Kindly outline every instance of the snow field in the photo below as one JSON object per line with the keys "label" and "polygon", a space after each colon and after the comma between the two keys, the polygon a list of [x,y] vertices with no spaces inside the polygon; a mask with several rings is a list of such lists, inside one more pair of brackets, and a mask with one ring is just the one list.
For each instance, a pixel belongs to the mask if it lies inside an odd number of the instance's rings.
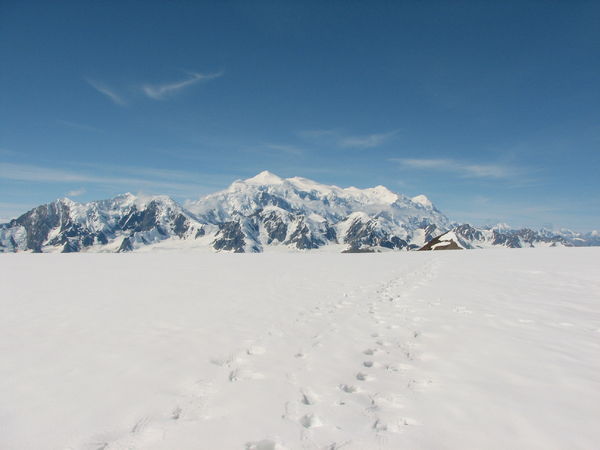
{"label": "snow field", "polygon": [[4,255],[0,258],[1,289],[0,342],[0,449],[238,449],[521,448],[596,448],[600,436],[596,423],[600,410],[600,305],[599,248],[558,248],[344,255],[323,253],[234,255],[174,252],[128,254]]}

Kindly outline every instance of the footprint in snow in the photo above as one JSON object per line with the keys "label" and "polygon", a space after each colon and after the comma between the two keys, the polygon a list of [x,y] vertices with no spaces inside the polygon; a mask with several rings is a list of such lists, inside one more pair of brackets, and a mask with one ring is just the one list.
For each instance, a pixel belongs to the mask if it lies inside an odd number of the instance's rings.
{"label": "footprint in snow", "polygon": [[228,378],[230,382],[235,382],[241,380],[256,380],[263,379],[264,375],[260,373],[251,371],[246,369],[233,369],[229,374]]}
{"label": "footprint in snow", "polygon": [[366,373],[362,372],[358,372],[356,375],[356,379],[360,381],[369,381],[374,379],[374,377]]}
{"label": "footprint in snow", "polygon": [[149,423],[150,422],[150,418],[146,416],[138,420],[132,428],[131,431],[132,434],[137,434],[143,431]]}
{"label": "footprint in snow", "polygon": [[267,350],[263,347],[259,346],[250,346],[246,351],[247,355],[261,355],[265,353],[266,351]]}
{"label": "footprint in snow", "polygon": [[255,442],[250,442],[246,443],[245,448],[247,450],[286,450],[286,448],[279,444],[274,441],[267,439]]}
{"label": "footprint in snow", "polygon": [[301,392],[301,403],[305,405],[313,405],[317,402],[318,396],[312,392],[313,391],[307,389],[303,389]]}
{"label": "footprint in snow", "polygon": [[342,384],[337,387],[340,389],[340,390],[346,393],[354,393],[358,392],[358,388],[356,386],[352,385],[344,384]]}
{"label": "footprint in snow", "polygon": [[363,351],[363,354],[370,356],[374,355],[377,353],[381,352],[382,351],[376,348],[370,348]]}
{"label": "footprint in snow", "polygon": [[177,407],[172,411],[171,415],[171,419],[174,420],[178,420],[181,418],[182,412],[183,412],[181,407]]}
{"label": "footprint in snow", "polygon": [[319,427],[323,425],[323,423],[319,417],[313,414],[305,414],[300,420],[300,424],[305,428],[314,428]]}

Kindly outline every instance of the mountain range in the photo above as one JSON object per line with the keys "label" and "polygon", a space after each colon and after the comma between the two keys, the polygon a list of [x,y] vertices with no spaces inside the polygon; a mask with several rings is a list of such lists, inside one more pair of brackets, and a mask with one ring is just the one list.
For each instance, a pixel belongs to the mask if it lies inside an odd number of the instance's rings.
{"label": "mountain range", "polygon": [[[448,247],[438,242],[453,242],[448,248],[466,248],[564,246],[600,245],[600,233],[579,234],[568,230],[557,233],[545,230],[511,229],[504,225],[480,228],[453,222],[440,212],[424,194],[410,198],[381,186],[365,189],[336,187],[297,177],[284,179],[265,171],[252,178],[234,181],[227,189],[181,205],[167,196],[136,196],[128,193],[106,200],[78,203],[66,198],[39,206],[0,226],[0,252],[122,252],[172,248],[235,252],[259,252],[275,250],[322,250],[352,252],[366,252],[392,250],[442,249]],[[437,238],[438,243],[427,245]]]}

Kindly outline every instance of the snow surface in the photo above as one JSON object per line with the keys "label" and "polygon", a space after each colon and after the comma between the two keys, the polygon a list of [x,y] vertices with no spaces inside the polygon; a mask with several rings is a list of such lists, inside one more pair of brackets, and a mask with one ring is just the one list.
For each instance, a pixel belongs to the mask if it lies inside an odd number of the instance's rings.
{"label": "snow surface", "polygon": [[0,254],[0,449],[81,449],[345,449],[593,449],[600,443],[600,288],[598,248],[483,250],[476,252],[418,252],[348,255],[323,253],[299,254],[280,253],[239,255],[180,252],[124,254]]}

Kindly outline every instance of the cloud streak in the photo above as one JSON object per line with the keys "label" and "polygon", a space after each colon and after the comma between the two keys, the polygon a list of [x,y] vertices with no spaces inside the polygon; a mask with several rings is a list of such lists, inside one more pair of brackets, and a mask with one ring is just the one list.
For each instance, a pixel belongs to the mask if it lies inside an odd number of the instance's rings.
{"label": "cloud streak", "polygon": [[92,126],[78,123],[65,120],[60,120],[60,119],[56,121],[58,124],[71,128],[84,131],[97,132],[102,132],[102,130]]}
{"label": "cloud streak", "polygon": [[479,164],[467,163],[451,159],[405,158],[394,158],[389,161],[398,163],[403,168],[419,170],[429,170],[454,173],[464,178],[473,178],[504,179],[513,178],[524,174],[524,170],[519,168],[500,164]]}
{"label": "cloud streak", "polygon": [[338,145],[343,148],[356,148],[363,149],[379,147],[396,135],[398,131],[393,131],[385,133],[379,133],[357,136],[348,136],[339,138]]}
{"label": "cloud streak", "polygon": [[339,148],[352,149],[369,149],[381,146],[390,141],[398,133],[398,129],[382,133],[375,133],[363,135],[348,135],[339,130],[326,130],[305,130],[298,133],[299,137],[315,141],[319,141],[325,144],[333,145]]}
{"label": "cloud streak", "polygon": [[120,106],[124,106],[127,104],[125,100],[114,91],[103,83],[91,79],[85,78],[86,82],[97,91],[102,94],[109,98],[112,102]]}
{"label": "cloud streak", "polygon": [[[5,180],[31,182],[60,183],[83,183],[108,186],[125,186],[130,189],[157,188],[178,192],[193,193],[201,191],[205,187],[193,183],[165,181],[159,178],[167,178],[167,174],[172,177],[176,172],[149,168],[120,168],[126,174],[125,176],[99,175],[92,175],[82,172],[23,164],[0,163],[0,180]],[[193,179],[199,178],[193,174],[179,172],[180,178]],[[135,175],[143,176],[143,178]]]}
{"label": "cloud streak", "polygon": [[195,72],[190,73],[188,78],[176,82],[161,84],[147,84],[140,87],[146,96],[155,100],[163,100],[174,95],[182,90],[198,83],[212,80],[223,76],[223,71],[211,74],[193,73]]}
{"label": "cloud streak", "polygon": [[85,193],[86,193],[86,189],[82,188],[81,189],[77,189],[68,191],[66,194],[69,197],[74,197],[82,195]]}

